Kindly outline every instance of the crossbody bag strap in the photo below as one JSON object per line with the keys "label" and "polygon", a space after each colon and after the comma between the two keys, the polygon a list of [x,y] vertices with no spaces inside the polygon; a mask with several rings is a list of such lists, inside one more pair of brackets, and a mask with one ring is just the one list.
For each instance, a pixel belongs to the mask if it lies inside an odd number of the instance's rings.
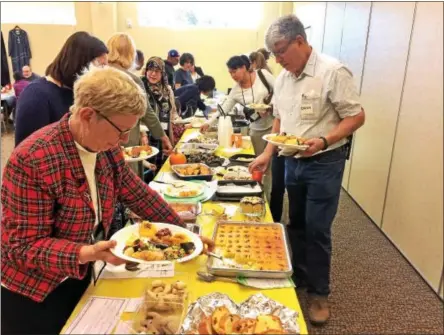
{"label": "crossbody bag strap", "polygon": [[257,72],[261,81],[264,85],[268,91],[269,94],[272,94],[272,90],[273,91],[265,77],[262,71],[263,70],[258,70]]}

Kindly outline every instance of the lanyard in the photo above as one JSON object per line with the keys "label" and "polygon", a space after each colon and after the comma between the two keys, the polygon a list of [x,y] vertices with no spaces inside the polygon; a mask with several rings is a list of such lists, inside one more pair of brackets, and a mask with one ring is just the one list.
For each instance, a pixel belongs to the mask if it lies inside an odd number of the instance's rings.
{"label": "lanyard", "polygon": [[[254,93],[252,85],[253,85],[252,83],[251,76],[251,72],[249,75],[251,87],[249,88],[251,88],[252,98],[252,103],[254,103]],[[244,92],[242,87],[241,86],[241,91],[243,99],[244,105],[245,106],[247,105],[246,102],[244,95]]]}
{"label": "lanyard", "polygon": [[[104,239],[104,228],[102,220],[102,211],[100,198],[99,194],[99,190],[96,181],[96,192],[97,210],[97,214],[96,212],[98,224],[95,228],[91,236],[91,239],[93,244],[98,241]],[[102,236],[100,236],[101,234],[102,232]]]}

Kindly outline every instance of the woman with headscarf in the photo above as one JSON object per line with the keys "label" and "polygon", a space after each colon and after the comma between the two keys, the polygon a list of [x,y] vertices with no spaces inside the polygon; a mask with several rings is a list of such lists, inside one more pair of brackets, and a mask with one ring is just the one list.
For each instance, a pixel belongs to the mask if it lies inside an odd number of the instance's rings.
{"label": "woman with headscarf", "polygon": [[[172,121],[173,121],[179,118],[176,108],[174,94],[172,88],[169,86],[164,61],[159,57],[151,57],[148,61],[145,68],[145,75],[142,79],[146,91],[149,104],[157,116],[166,134],[169,136],[171,143],[174,143],[175,135],[174,137]],[[165,161],[166,157],[162,155],[158,155],[151,160],[157,167],[159,169]],[[162,142],[150,136],[149,141],[151,145],[157,147],[161,152],[163,148]]]}
{"label": "woman with headscarf", "polygon": [[[116,33],[108,40],[107,45],[109,51],[108,60],[110,65],[128,74],[137,84],[143,88],[144,86],[139,77],[130,71],[135,68],[136,54],[136,49],[134,41],[128,34],[122,33]],[[157,141],[161,141],[164,150],[164,154],[168,154],[172,151],[172,146],[168,137],[165,131],[152,109],[148,106],[147,111],[140,121],[146,125],[150,131],[150,136]],[[140,122],[138,124],[130,133],[129,142],[124,145],[128,147],[148,144],[148,139],[145,133],[141,133],[139,128]],[[143,179],[143,167],[141,162],[134,163],[128,163],[134,171]]]}

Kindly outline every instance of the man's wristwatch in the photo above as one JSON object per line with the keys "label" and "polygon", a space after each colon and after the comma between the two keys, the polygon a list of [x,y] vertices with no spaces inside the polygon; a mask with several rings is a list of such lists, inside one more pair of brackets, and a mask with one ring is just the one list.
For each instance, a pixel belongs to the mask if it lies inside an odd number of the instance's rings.
{"label": "man's wristwatch", "polygon": [[327,142],[326,138],[321,136],[322,137],[318,137],[324,142],[324,146],[322,150],[326,150],[327,149],[329,145],[328,144],[328,140]]}

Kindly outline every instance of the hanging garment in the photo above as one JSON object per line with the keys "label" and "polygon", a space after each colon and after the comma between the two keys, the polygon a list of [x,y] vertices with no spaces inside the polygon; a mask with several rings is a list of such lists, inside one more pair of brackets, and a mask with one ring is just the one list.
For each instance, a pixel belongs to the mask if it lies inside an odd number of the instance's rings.
{"label": "hanging garment", "polygon": [[5,86],[11,83],[9,69],[6,51],[2,31],[1,34],[1,87]]}
{"label": "hanging garment", "polygon": [[15,28],[9,31],[9,39],[8,44],[9,56],[11,57],[13,69],[14,72],[21,72],[24,65],[30,65],[31,53],[27,32],[17,26]]}

